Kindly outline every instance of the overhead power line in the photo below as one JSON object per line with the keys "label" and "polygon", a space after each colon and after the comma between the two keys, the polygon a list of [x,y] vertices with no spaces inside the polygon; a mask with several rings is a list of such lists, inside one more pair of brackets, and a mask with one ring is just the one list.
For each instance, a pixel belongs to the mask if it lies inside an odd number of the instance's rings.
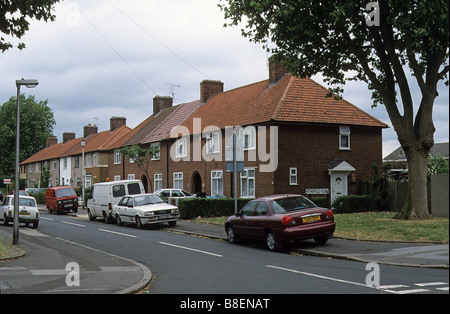
{"label": "overhead power line", "polygon": [[90,20],[87,16],[81,9],[79,6],[75,6],[83,17],[87,20],[87,21],[92,27],[107,44],[120,58],[128,67],[143,83],[146,87],[156,95],[158,95],[156,92],[139,74],[125,59],[113,46],[99,30]]}
{"label": "overhead power line", "polygon": [[106,0],[107,2],[122,14],[129,20],[144,32],[166,49],[179,59],[206,78],[209,79],[209,77],[189,62],[183,58],[174,51],[169,47],[162,42],[155,36],[145,29],[129,16],[122,10],[109,0]]}

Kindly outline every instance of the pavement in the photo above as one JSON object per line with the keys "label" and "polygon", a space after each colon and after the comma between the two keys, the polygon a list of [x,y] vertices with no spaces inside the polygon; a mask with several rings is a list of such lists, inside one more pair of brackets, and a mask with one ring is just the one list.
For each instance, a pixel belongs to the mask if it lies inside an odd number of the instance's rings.
{"label": "pavement", "polygon": [[[50,237],[34,229],[20,228],[20,240],[19,245],[13,247],[8,258],[0,260],[0,294],[127,294],[138,293],[151,283],[152,277],[151,271],[144,265],[135,261],[100,251],[82,244],[76,243],[59,238]],[[449,243],[414,243],[370,242],[335,238],[328,241],[326,245],[316,245],[314,241],[305,241],[291,250],[299,254],[358,261],[365,263],[373,262],[384,264],[428,268],[449,268]],[[176,226],[164,230],[227,241],[223,225],[201,224],[183,220],[179,220]],[[0,237],[5,241],[12,239],[12,229],[0,228]],[[81,218],[87,218],[85,211],[80,210],[77,216]],[[79,264],[70,264],[75,260]]]}

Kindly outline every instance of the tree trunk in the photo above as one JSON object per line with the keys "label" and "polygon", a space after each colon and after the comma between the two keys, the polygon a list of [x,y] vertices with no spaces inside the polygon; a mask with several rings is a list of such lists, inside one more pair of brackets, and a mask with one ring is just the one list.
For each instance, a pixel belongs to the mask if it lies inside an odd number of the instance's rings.
{"label": "tree trunk", "polygon": [[403,219],[426,219],[430,217],[428,212],[427,185],[427,161],[429,150],[423,148],[420,150],[413,150],[407,153],[408,165],[408,184],[406,201],[402,209],[396,216],[396,218]]}

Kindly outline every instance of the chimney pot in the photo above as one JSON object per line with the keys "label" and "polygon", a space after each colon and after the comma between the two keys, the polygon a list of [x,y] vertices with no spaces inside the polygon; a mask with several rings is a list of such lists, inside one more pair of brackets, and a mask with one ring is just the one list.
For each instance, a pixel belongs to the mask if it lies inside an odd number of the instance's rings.
{"label": "chimney pot", "polygon": [[88,125],[84,127],[84,138],[85,138],[93,134],[97,134],[98,133],[98,129],[97,125],[93,125],[89,124]]}
{"label": "chimney pot", "polygon": [[63,143],[65,143],[76,138],[75,133],[71,132],[66,132],[64,133],[63,134]]}
{"label": "chimney pot", "polygon": [[224,91],[224,83],[220,81],[214,80],[205,80],[200,83],[200,99],[202,103],[204,103],[210,99],[213,95],[221,93]]}
{"label": "chimney pot", "polygon": [[164,109],[172,107],[173,103],[173,98],[169,96],[155,96],[153,100],[153,115],[155,115],[157,114]]}
{"label": "chimney pot", "polygon": [[56,136],[51,136],[47,138],[46,143],[46,148],[47,148],[54,145],[58,143],[58,140]]}
{"label": "chimney pot", "polygon": [[120,127],[126,125],[126,120],[128,120],[124,117],[111,117],[110,122],[110,130],[111,132]]}
{"label": "chimney pot", "polygon": [[276,62],[274,58],[272,57],[270,58],[269,59],[269,84],[276,84],[280,79],[284,77],[287,72],[286,67],[280,62]]}

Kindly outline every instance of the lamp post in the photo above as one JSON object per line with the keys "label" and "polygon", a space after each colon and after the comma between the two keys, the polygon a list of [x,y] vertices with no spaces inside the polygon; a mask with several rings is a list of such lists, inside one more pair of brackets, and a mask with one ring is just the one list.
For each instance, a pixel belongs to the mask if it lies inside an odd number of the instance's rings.
{"label": "lamp post", "polygon": [[20,90],[21,86],[25,86],[28,88],[34,88],[39,84],[38,80],[28,80],[23,79],[19,80],[16,80],[17,93],[16,124],[16,142],[15,165],[15,179],[14,202],[13,230],[13,244],[18,244],[19,238],[19,186],[20,182],[19,178],[20,138]]}
{"label": "lamp post", "polygon": [[82,154],[82,207],[84,210],[85,206],[85,173],[84,160],[84,156],[85,142],[86,144],[85,139],[83,139],[81,140]]}

